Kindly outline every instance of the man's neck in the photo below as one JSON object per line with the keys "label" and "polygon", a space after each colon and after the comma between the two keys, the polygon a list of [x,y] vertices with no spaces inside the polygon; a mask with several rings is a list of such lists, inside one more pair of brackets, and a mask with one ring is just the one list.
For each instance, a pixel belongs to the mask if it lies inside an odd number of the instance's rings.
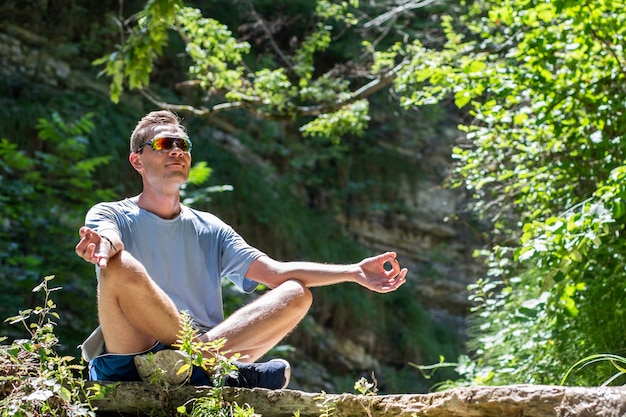
{"label": "man's neck", "polygon": [[146,189],[138,196],[137,205],[141,208],[150,212],[164,219],[172,219],[178,216],[181,210],[180,197],[179,191],[173,194],[165,194],[148,191]]}

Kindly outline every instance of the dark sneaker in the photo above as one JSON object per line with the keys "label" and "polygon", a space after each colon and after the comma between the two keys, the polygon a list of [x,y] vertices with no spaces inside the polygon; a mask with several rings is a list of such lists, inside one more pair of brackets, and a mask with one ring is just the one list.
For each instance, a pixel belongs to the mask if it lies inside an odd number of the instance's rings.
{"label": "dark sneaker", "polygon": [[275,359],[262,363],[246,363],[235,361],[234,363],[238,369],[238,377],[228,377],[226,380],[226,386],[244,388],[264,388],[273,390],[276,389],[284,389],[288,384],[290,380],[291,370],[289,363],[285,360],[281,359]]}

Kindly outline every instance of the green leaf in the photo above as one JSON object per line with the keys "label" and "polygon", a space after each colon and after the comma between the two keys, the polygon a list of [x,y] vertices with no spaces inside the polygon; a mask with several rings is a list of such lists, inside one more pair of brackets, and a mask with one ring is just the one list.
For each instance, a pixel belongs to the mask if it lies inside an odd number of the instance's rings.
{"label": "green leaf", "polygon": [[473,60],[464,64],[462,68],[465,73],[470,74],[478,73],[485,70],[487,66],[485,62],[481,60]]}
{"label": "green leaf", "polygon": [[454,96],[455,104],[458,108],[462,108],[470,102],[471,98],[471,96],[468,90],[463,90],[456,92]]}
{"label": "green leaf", "polygon": [[71,402],[72,400],[72,395],[70,391],[65,387],[60,387],[57,393],[61,398],[62,399],[67,402]]}

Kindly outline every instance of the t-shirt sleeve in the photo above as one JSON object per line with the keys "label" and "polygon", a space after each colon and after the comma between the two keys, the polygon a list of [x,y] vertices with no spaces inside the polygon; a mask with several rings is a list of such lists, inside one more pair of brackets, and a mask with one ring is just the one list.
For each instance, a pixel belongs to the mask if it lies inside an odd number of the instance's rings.
{"label": "t-shirt sleeve", "polygon": [[237,233],[232,228],[228,227],[225,231],[225,236],[223,241],[222,256],[222,274],[231,281],[244,292],[249,293],[255,290],[258,285],[256,281],[246,278],[245,275],[251,265],[255,260],[264,255],[264,253],[251,246]]}
{"label": "t-shirt sleeve", "polygon": [[86,215],[85,221],[85,225],[98,233],[102,233],[106,230],[112,231],[118,235],[121,239],[121,234],[119,224],[119,213],[110,206],[104,203],[99,203],[91,208]]}

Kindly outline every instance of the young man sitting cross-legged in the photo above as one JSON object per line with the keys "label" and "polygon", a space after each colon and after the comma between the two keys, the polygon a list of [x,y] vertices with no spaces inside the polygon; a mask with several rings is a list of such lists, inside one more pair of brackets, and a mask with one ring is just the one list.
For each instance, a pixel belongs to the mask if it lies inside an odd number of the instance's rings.
{"label": "young man sitting cross-legged", "polygon": [[[290,333],[308,311],[312,301],[310,287],[352,282],[381,293],[394,291],[405,282],[407,270],[400,267],[392,251],[349,265],[333,265],[305,262],[279,262],[249,245],[229,226],[211,214],[188,207],[180,203],[180,188],[188,179],[191,163],[191,142],[177,116],[169,111],[157,111],[148,114],[139,121],[131,136],[129,161],[142,178],[143,188],[140,195],[116,202],[100,203],[89,209],[76,249],[78,256],[97,266],[99,327],[83,345],[83,356],[89,361],[90,379],[114,381],[138,380],[147,373],[143,354],[150,352],[165,357],[176,342],[181,326],[180,311],[188,311],[198,332],[197,340],[205,342],[225,338],[224,351],[242,355],[236,363],[239,378],[229,378],[226,385],[275,389],[286,387],[291,369],[286,361],[255,362]],[[222,310],[221,281],[226,276],[243,291],[252,292],[260,282],[272,290],[224,319]],[[189,382],[196,385],[211,384],[209,377],[199,369],[194,369]],[[206,352],[207,358],[216,352]]]}

